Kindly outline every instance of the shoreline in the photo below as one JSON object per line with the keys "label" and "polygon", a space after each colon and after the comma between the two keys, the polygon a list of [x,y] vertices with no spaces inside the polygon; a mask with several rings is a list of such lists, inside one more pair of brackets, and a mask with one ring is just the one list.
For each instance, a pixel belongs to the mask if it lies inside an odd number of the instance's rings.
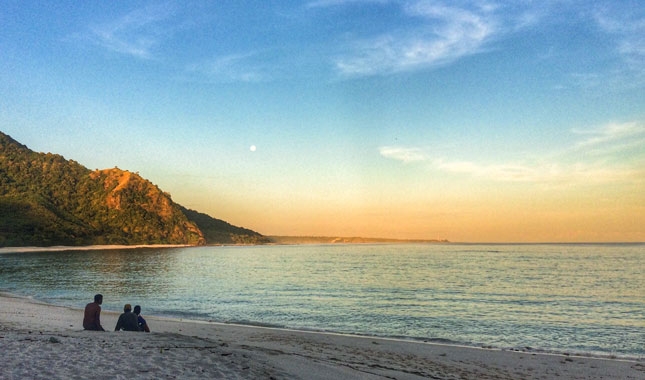
{"label": "shoreline", "polygon": [[[602,360],[611,360],[633,362],[645,362],[645,356],[639,356],[622,354],[584,352],[572,350],[544,350],[526,346],[518,347],[496,347],[491,345],[462,343],[440,339],[373,335],[312,329],[291,328],[285,326],[257,323],[249,323],[233,321],[227,322],[169,315],[146,314],[144,318],[176,323],[187,323],[199,325],[206,325],[227,326],[254,329],[263,329],[288,332],[286,333],[316,334],[351,338],[362,339],[369,339],[423,345],[452,347],[477,350],[507,352],[575,358],[586,358]],[[31,297],[0,290],[0,297],[15,298],[23,301],[50,307],[70,309],[83,313],[82,309],[72,306],[55,304],[50,302]],[[122,312],[103,308],[102,313],[116,317]]]}
{"label": "shoreline", "polygon": [[[556,350],[544,350],[526,346],[520,347],[496,347],[491,345],[462,343],[443,339],[421,338],[399,336],[387,336],[353,333],[324,330],[295,328],[269,324],[236,322],[225,322],[210,320],[185,318],[166,315],[148,315],[155,318],[181,323],[209,324],[213,325],[230,326],[245,328],[264,329],[305,334],[317,334],[352,338],[363,339],[370,339],[424,345],[452,347],[488,351],[511,352],[540,355],[576,358],[586,358],[602,360],[611,360],[633,362],[645,362],[645,356],[640,356],[624,354],[618,354],[598,352],[598,353],[569,350],[558,351]],[[116,313],[118,312],[108,311],[110,313]]]}
{"label": "shoreline", "polygon": [[[630,379],[642,378],[645,374],[645,362],[641,360],[628,360],[531,352],[522,352],[374,337],[180,319],[144,315],[153,333],[105,332],[83,331],[81,325],[84,310],[51,304],[12,294],[0,293],[0,340],[5,361],[0,366],[0,378],[62,378],[82,376],[87,370],[87,363],[94,363],[102,378],[133,375],[144,378],[174,377],[183,378],[200,378],[327,379],[379,379],[388,378],[407,379],[440,378],[478,379],[483,378],[509,379],[522,378],[599,379],[603,378]],[[105,330],[112,330],[119,313],[104,311],[101,319]]]}
{"label": "shoreline", "polygon": [[162,249],[169,248],[193,248],[219,246],[235,247],[238,246],[282,246],[305,245],[356,245],[389,244],[393,245],[402,244],[420,244],[443,245],[451,245],[455,246],[464,245],[617,245],[645,245],[645,242],[535,242],[519,243],[497,242],[493,243],[489,242],[484,243],[462,242],[423,240],[409,240],[383,239],[371,238],[363,242],[332,242],[328,241],[302,242],[283,242],[252,245],[254,244],[218,244],[204,245],[170,244],[149,244],[127,245],[98,245],[76,246],[65,246],[61,245],[44,247],[36,246],[0,247],[0,254],[12,253],[81,251],[104,250],[158,248]]}

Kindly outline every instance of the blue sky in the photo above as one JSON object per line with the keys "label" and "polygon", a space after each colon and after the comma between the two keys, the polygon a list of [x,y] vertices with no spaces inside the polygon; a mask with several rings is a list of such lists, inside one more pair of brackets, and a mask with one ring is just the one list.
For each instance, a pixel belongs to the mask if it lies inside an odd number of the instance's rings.
{"label": "blue sky", "polygon": [[459,241],[645,241],[645,4],[639,1],[455,1],[321,0],[317,1],[115,2],[103,3],[3,1],[0,16],[0,129],[36,151],[59,153],[92,169],[118,167],[139,173],[172,194],[175,202],[266,234],[368,236],[411,238],[442,238]]}

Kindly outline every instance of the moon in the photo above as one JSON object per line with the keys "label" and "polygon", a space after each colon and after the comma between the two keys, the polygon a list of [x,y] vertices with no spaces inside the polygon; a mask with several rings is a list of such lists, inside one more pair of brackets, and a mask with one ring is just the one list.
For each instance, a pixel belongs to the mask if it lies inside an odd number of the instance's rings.
{"label": "moon", "polygon": [[257,148],[256,147],[255,145],[251,145],[250,147],[250,151],[253,152],[255,152]]}

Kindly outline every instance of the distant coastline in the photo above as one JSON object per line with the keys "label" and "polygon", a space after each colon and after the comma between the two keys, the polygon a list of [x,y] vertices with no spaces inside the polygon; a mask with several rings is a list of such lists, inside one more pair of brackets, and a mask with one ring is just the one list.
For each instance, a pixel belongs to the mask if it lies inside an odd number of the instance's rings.
{"label": "distant coastline", "polygon": [[349,237],[318,236],[266,236],[271,240],[272,244],[279,245],[317,244],[360,244],[389,243],[404,244],[408,243],[412,244],[417,243],[434,243],[438,244],[447,243],[451,243],[447,240],[433,239],[404,239],[382,238]]}

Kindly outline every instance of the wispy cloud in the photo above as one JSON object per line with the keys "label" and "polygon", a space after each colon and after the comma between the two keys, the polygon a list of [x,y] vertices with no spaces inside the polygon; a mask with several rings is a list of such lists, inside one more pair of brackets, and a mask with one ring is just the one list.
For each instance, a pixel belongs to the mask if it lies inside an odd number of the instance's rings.
{"label": "wispy cloud", "polygon": [[634,122],[629,122],[625,123],[611,123],[603,127],[590,130],[574,130],[574,133],[585,136],[590,136],[576,144],[577,147],[586,147],[618,142],[624,142],[638,136],[642,137],[645,136],[645,125]]}
{"label": "wispy cloud", "polygon": [[447,161],[444,159],[437,159],[432,162],[433,167],[444,172],[459,174],[464,174],[483,179],[499,181],[526,182],[534,182],[543,181],[561,176],[561,169],[556,165],[539,165],[533,166],[520,163],[508,163],[488,165],[483,165],[465,161]]}
{"label": "wispy cloud", "polygon": [[343,52],[332,59],[336,71],[344,77],[381,75],[426,69],[446,65],[463,58],[487,51],[495,47],[495,42],[530,29],[551,27],[551,22],[562,22],[558,17],[573,17],[588,23],[590,17],[600,31],[606,34],[607,40],[614,43],[614,51],[622,64],[596,72],[571,72],[571,86],[592,88],[606,83],[618,88],[629,86],[628,77],[632,87],[645,84],[645,15],[640,8],[618,2],[602,1],[594,3],[592,12],[588,6],[579,7],[577,2],[546,1],[540,2],[499,2],[474,0],[470,1],[390,0],[320,0],[309,3],[311,7],[374,6],[386,3],[393,9],[398,9],[400,18],[409,20],[396,27],[384,27],[382,33],[367,35],[350,33]]}
{"label": "wispy cloud", "polygon": [[397,146],[385,146],[379,148],[380,155],[386,158],[397,160],[406,163],[424,161],[428,158],[423,151],[419,148],[409,148]]}
{"label": "wispy cloud", "polygon": [[140,9],[135,10],[111,22],[93,26],[90,29],[90,33],[89,37],[91,41],[100,46],[111,51],[143,59],[149,59],[153,58],[153,49],[159,45],[164,37],[168,35],[168,28],[164,26],[162,22],[170,18],[174,15],[174,8],[165,3],[164,5],[153,5]]}
{"label": "wispy cloud", "polygon": [[507,182],[548,183],[570,183],[582,181],[590,183],[602,183],[639,178],[639,173],[645,174],[643,170],[630,165],[618,166],[611,166],[602,161],[580,161],[572,163],[552,161],[546,162],[527,162],[492,164],[486,165],[462,161],[449,161],[442,159],[432,161],[433,168],[448,173],[472,176],[470,177],[492,181]]}
{"label": "wispy cloud", "polygon": [[198,75],[210,81],[223,83],[238,82],[245,82],[250,83],[265,82],[271,79],[267,69],[260,64],[262,60],[257,57],[261,54],[257,52],[251,52],[242,54],[231,54],[217,57],[209,61],[188,65],[185,71],[190,75]]}
{"label": "wispy cloud", "polygon": [[609,167],[603,163],[593,162],[559,163],[555,162],[529,163],[511,163],[488,165],[481,165],[470,162],[446,162],[442,160],[432,162],[435,168],[448,173],[468,175],[474,178],[502,182],[516,182],[549,184],[558,183],[572,183],[582,181],[589,183],[603,183],[636,178],[638,172],[638,168],[628,167]]}
{"label": "wispy cloud", "polygon": [[416,26],[410,29],[386,32],[382,35],[353,42],[348,52],[334,61],[337,69],[342,75],[355,76],[376,75],[413,70],[445,64],[466,56],[480,52],[485,44],[496,32],[496,22],[490,7],[475,7],[470,9],[441,5],[435,2],[417,1],[402,6],[402,11]]}
{"label": "wispy cloud", "polygon": [[603,31],[616,37],[617,45],[617,50],[628,62],[638,64],[641,68],[645,63],[645,15],[640,12],[634,12],[634,9],[630,7],[625,8],[611,7],[603,7],[596,10],[594,17],[598,25]]}
{"label": "wispy cloud", "polygon": [[579,153],[581,152],[588,156],[605,157],[610,157],[617,154],[629,155],[635,158],[640,157],[645,158],[645,124],[636,122],[629,122],[625,123],[611,123],[602,127],[588,130],[574,130],[573,132],[578,135],[584,136],[585,138],[577,142],[573,148],[573,150]]}
{"label": "wispy cloud", "polygon": [[593,15],[595,21],[600,30],[606,33],[614,43],[615,51],[621,59],[624,64],[631,82],[638,81],[639,86],[645,83],[645,15],[642,10],[627,3],[615,2],[611,2],[597,7]]}
{"label": "wispy cloud", "polygon": [[585,137],[572,143],[569,149],[554,153],[539,160],[524,159],[517,162],[486,164],[471,161],[429,156],[423,149],[416,147],[382,147],[378,150],[383,157],[408,163],[413,162],[426,162],[430,169],[457,175],[465,175],[475,178],[494,181],[511,182],[555,183],[568,183],[580,181],[601,183],[622,180],[645,180],[645,128],[645,124],[637,122],[630,122],[621,124],[613,123],[596,129],[572,131],[576,135]]}
{"label": "wispy cloud", "polygon": [[390,148],[380,148],[381,155],[386,158],[397,160],[407,163],[414,162],[424,162],[428,163],[431,169],[451,174],[469,176],[475,178],[494,181],[515,182],[538,182],[551,180],[564,177],[564,170],[556,164],[539,164],[531,165],[520,163],[484,164],[479,164],[471,161],[457,160],[452,160],[445,158],[433,158],[425,154],[421,148],[403,147]]}
{"label": "wispy cloud", "polygon": [[346,5],[351,4],[372,3],[385,4],[393,0],[317,0],[315,1],[311,1],[305,5],[309,8],[322,8],[329,7]]}

